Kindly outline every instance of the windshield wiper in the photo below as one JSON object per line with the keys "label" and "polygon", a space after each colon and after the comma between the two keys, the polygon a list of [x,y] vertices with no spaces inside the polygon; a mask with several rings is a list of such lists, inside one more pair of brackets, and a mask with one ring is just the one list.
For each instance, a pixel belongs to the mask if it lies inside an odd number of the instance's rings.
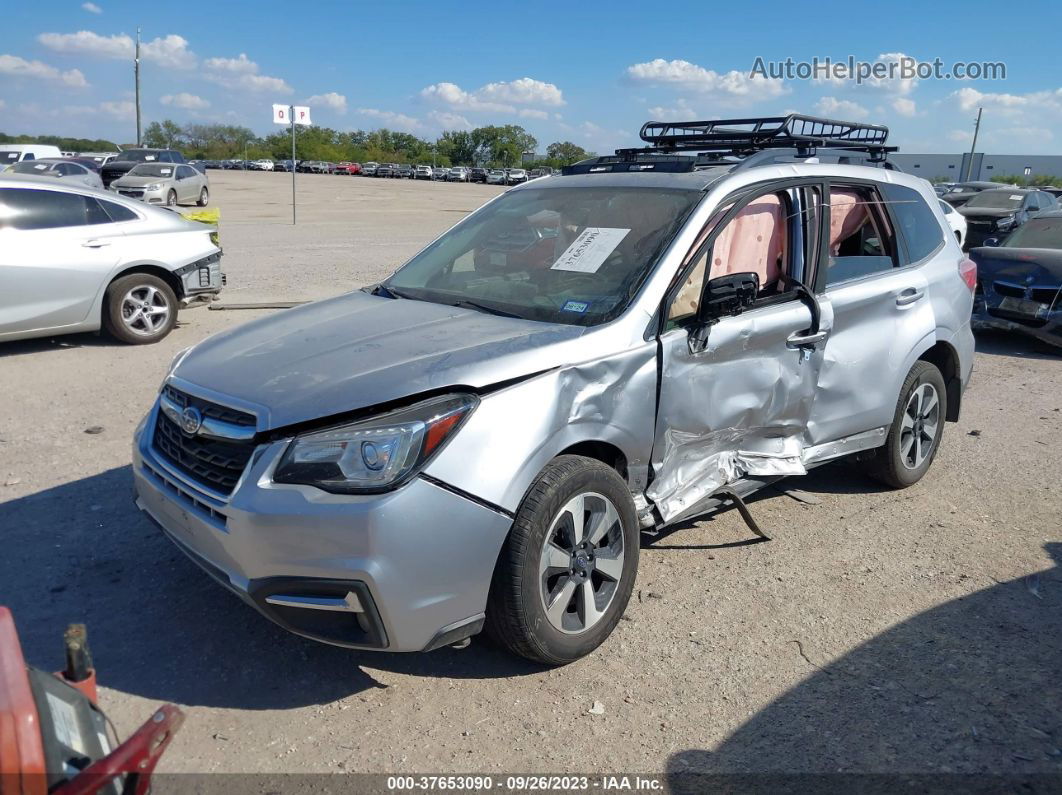
{"label": "windshield wiper", "polygon": [[524,319],[521,315],[510,312],[486,305],[467,299],[464,299],[450,303],[451,306],[476,309],[494,315],[511,318]]}

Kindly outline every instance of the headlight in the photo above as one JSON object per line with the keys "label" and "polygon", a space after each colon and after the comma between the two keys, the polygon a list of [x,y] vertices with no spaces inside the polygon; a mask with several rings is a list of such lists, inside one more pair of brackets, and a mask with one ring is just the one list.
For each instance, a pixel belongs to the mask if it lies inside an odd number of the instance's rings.
{"label": "headlight", "polygon": [[1001,218],[996,221],[996,228],[1002,230],[1011,228],[1017,222],[1017,214],[1015,213]]}
{"label": "headlight", "polygon": [[146,185],[144,189],[148,191],[158,190],[161,189],[162,185],[158,183],[153,183],[153,184]]}
{"label": "headlight", "polygon": [[311,485],[326,491],[338,493],[372,493],[395,487],[409,478],[444,446],[478,404],[478,398],[469,394],[455,394],[427,400],[409,407],[358,422],[297,436],[289,445],[275,471],[273,479],[278,483]]}
{"label": "headlight", "polygon": [[178,352],[171,361],[166,374],[165,378],[168,378],[175,370],[180,363],[191,350],[195,346],[190,346]]}

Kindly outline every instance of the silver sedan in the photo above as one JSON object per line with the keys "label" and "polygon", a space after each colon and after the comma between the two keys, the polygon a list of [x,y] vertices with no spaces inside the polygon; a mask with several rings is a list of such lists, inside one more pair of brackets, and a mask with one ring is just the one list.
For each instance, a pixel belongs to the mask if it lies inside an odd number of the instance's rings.
{"label": "silver sedan", "polygon": [[190,165],[154,162],[138,164],[126,174],[110,184],[109,189],[123,196],[140,200],[152,204],[163,204],[171,207],[180,204],[196,204],[202,207],[209,203],[209,182],[207,176]]}
{"label": "silver sedan", "polygon": [[179,214],[136,201],[48,178],[0,179],[0,341],[106,329],[113,338],[132,344],[154,343],[166,336],[175,326],[179,308],[204,305],[216,298],[224,283],[215,228],[184,219]]}
{"label": "silver sedan", "polygon": [[4,178],[27,176],[36,176],[56,178],[66,182],[76,183],[88,187],[102,190],[104,186],[99,173],[78,163],[56,159],[39,159],[19,162],[3,172]]}

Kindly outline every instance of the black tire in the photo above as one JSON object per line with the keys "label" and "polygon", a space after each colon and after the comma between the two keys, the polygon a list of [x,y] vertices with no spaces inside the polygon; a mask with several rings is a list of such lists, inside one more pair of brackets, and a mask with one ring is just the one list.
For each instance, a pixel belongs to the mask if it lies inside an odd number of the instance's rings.
{"label": "black tire", "polygon": [[[492,582],[486,613],[486,631],[500,644],[515,654],[547,665],[564,665],[591,653],[610,635],[623,614],[634,586],[638,562],[640,532],[633,500],[626,484],[614,469],[596,460],[579,456],[564,455],[551,461],[532,484],[518,510],[512,528],[499,556]],[[605,538],[622,535],[622,571],[614,584],[606,606],[595,623],[581,631],[569,633],[555,627],[547,615],[542,589],[547,577],[540,573],[539,565],[551,530],[556,530],[555,520],[569,501],[581,494],[592,494],[607,498],[616,509],[619,525]],[[599,571],[589,577],[601,578]]]}
{"label": "black tire", "polygon": [[[149,344],[157,342],[167,336],[176,324],[178,309],[177,297],[171,287],[159,277],[145,273],[134,273],[116,279],[107,288],[103,302],[103,326],[112,337],[128,344]],[[143,332],[139,332],[124,320],[125,298],[132,292],[152,295],[152,303],[167,306],[168,312],[160,321],[158,327],[150,330],[146,327],[150,324],[145,320]],[[150,294],[150,289],[156,293]]]}
{"label": "black tire", "polygon": [[[933,364],[919,360],[911,369],[900,390],[893,421],[888,432],[884,446],[875,450],[873,456],[867,463],[868,474],[883,483],[897,489],[905,488],[918,482],[928,471],[939,448],[944,429],[946,409],[946,388],[941,373]],[[914,428],[904,428],[912,419],[910,409],[914,393],[928,386],[932,388],[936,397],[935,411],[929,411],[936,418],[932,425],[932,433],[925,433],[925,418],[919,425],[918,418],[914,418]],[[915,463],[918,456],[905,450],[907,439],[914,437],[922,444],[931,439],[930,447],[922,460]]]}
{"label": "black tire", "polygon": [[177,206],[177,194],[175,190],[172,189],[168,192],[166,202],[166,206],[171,207]]}
{"label": "black tire", "polygon": [[204,207],[208,205],[209,201],[209,191],[205,186],[201,191],[197,204],[200,207]]}

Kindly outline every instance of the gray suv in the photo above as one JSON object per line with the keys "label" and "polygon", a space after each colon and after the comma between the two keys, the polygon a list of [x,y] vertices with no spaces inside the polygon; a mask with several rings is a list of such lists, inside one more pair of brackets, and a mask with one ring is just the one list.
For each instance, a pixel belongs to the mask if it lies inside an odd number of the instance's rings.
{"label": "gray suv", "polygon": [[946,421],[956,421],[974,358],[970,319],[976,275],[947,225],[928,182],[887,168],[886,128],[793,115],[773,119],[644,125],[645,147],[574,164],[557,177],[514,187],[475,211],[379,284],[256,321],[205,340],[175,359],[155,403],[136,431],[133,459],[138,505],[206,572],[278,624],[301,635],[343,646],[394,651],[428,650],[464,641],[484,628],[513,652],[548,664],[566,664],[592,651],[608,637],[625,609],[636,579],[640,530],[660,529],[733,502],[752,520],[741,499],[769,483],[847,455],[888,485],[902,489],[924,477],[940,445]]}

